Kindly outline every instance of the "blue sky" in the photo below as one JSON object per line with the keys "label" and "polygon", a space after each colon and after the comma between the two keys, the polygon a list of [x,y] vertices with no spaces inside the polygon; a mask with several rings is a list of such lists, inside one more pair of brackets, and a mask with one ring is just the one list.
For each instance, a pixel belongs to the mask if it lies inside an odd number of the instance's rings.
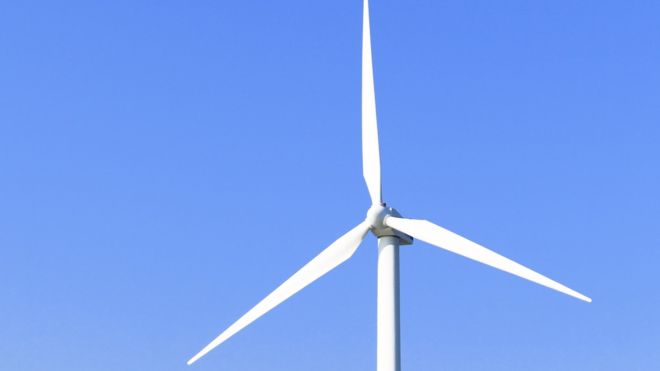
{"label": "blue sky", "polygon": [[[265,316],[190,368],[185,361],[298,268],[363,218],[370,201],[360,171],[360,94],[361,2],[357,1],[244,1],[236,2],[115,1],[3,2],[0,6],[0,292],[0,368],[14,371],[51,370],[367,370],[375,368],[375,239],[369,236],[354,258]],[[421,243],[401,249],[402,364],[405,370],[653,370],[660,366],[659,281],[660,161],[660,4],[652,1],[554,1],[374,1],[370,4],[385,200],[406,216],[430,219],[593,297],[590,305]]]}

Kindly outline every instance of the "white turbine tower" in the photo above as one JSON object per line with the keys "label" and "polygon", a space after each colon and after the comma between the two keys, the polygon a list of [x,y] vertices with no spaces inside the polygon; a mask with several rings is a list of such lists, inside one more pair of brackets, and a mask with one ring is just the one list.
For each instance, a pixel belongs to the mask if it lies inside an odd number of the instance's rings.
{"label": "white turbine tower", "polygon": [[378,239],[377,318],[377,371],[400,371],[399,312],[399,246],[413,243],[413,237],[435,246],[512,274],[587,302],[591,299],[559,283],[480,245],[428,221],[404,218],[394,209],[386,206],[382,199],[380,160],[371,47],[368,0],[364,0],[362,60],[362,141],[363,173],[372,203],[365,220],[334,242],[229,327],[186,363],[190,365],[260,317],[308,285],[349,259],[357,249],[368,232],[374,233]]}

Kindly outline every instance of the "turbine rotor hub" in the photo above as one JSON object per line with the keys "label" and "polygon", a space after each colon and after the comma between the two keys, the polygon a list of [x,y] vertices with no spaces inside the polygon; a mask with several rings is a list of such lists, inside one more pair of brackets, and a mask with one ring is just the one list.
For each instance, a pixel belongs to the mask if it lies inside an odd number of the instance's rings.
{"label": "turbine rotor hub", "polygon": [[385,228],[384,221],[385,217],[392,214],[391,213],[392,208],[388,208],[383,205],[372,205],[367,212],[366,220],[370,223],[371,227],[375,229],[380,229]]}
{"label": "turbine rotor hub", "polygon": [[371,230],[378,238],[388,236],[394,236],[400,238],[400,245],[409,245],[413,243],[413,238],[405,234],[390,227],[385,224],[385,219],[390,216],[397,217],[401,217],[401,215],[393,208],[383,205],[372,205],[369,209],[365,220],[371,225]]}

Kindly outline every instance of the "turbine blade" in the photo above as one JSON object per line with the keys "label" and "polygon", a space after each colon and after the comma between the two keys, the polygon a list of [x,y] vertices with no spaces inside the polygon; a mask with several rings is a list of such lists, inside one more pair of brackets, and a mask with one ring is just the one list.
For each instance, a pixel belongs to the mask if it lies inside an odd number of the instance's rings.
{"label": "turbine blade", "polygon": [[388,226],[430,244],[512,274],[587,302],[592,302],[590,298],[540,274],[518,263],[496,253],[459,235],[425,220],[419,220],[400,218],[390,216],[385,218],[384,223]]}
{"label": "turbine blade", "polygon": [[190,365],[235,334],[272,309],[339,265],[351,257],[357,249],[371,226],[367,223],[363,222],[342,236],[329,246],[250,310],[229,327],[186,363]]}
{"label": "turbine blade", "polygon": [[373,205],[382,204],[381,185],[380,157],[377,123],[375,93],[372,60],[371,43],[368,0],[365,0],[363,14],[363,33],[362,56],[362,140],[363,174]]}

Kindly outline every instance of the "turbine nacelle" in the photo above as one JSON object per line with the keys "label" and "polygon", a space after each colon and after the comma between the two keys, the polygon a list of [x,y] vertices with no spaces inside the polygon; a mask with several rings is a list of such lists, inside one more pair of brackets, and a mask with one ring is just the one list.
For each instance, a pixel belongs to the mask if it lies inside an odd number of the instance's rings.
{"label": "turbine nacelle", "polygon": [[376,237],[394,236],[398,237],[400,241],[400,245],[409,245],[413,243],[413,238],[388,226],[386,222],[387,218],[391,216],[398,217],[402,217],[400,213],[398,213],[396,209],[389,207],[385,204],[376,204],[371,206],[367,212],[365,222],[369,224],[371,228],[370,228]]}

